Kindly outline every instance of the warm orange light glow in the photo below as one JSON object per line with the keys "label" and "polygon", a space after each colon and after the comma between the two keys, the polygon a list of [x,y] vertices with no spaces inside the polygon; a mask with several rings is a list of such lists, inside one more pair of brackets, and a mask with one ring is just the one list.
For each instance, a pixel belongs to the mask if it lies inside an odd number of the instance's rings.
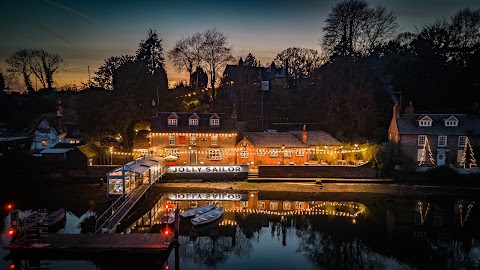
{"label": "warm orange light glow", "polygon": [[169,265],[166,265],[165,270],[168,270],[169,269]]}
{"label": "warm orange light glow", "polygon": [[169,231],[167,230],[166,229],[164,233],[167,237],[169,235]]}
{"label": "warm orange light glow", "polygon": [[11,263],[13,264],[10,264],[9,269],[15,269],[15,264]]}
{"label": "warm orange light glow", "polygon": [[9,236],[13,236],[15,234],[15,230],[12,228],[10,228],[7,232],[7,233]]}

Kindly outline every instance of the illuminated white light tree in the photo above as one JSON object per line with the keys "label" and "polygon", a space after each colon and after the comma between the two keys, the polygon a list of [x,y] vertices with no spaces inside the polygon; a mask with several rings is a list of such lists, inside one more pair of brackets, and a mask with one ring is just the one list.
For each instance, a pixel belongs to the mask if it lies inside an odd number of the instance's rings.
{"label": "illuminated white light tree", "polygon": [[[473,167],[477,167],[476,160],[474,156],[473,148],[472,147],[469,141],[468,137],[466,137],[466,139],[462,157],[460,164],[461,167],[462,165],[464,169],[470,169],[473,165]],[[468,159],[467,157],[468,154]]]}
{"label": "illuminated white light tree", "polygon": [[426,137],[425,140],[425,142],[423,146],[422,156],[421,157],[418,166],[426,165],[425,164],[425,156],[428,149],[428,151],[430,161],[432,164],[433,165],[435,164],[435,160],[434,160],[432,152],[428,141],[428,137]]}

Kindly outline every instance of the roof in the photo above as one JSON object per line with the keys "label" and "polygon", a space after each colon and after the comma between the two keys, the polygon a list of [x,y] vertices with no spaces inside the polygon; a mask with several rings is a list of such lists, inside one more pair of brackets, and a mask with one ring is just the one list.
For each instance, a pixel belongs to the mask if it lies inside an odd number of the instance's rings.
{"label": "roof", "polygon": [[[480,119],[466,114],[401,114],[396,120],[399,134],[402,135],[409,135],[407,134],[416,135],[428,134],[435,135],[480,135]],[[419,127],[417,121],[427,116],[432,119],[432,126],[426,127]],[[445,126],[444,120],[449,119],[452,115],[459,120],[458,126]]]}
{"label": "roof", "polygon": [[49,148],[41,151],[40,154],[62,154],[66,153],[71,150],[73,149],[69,148]]}
{"label": "roof", "polygon": [[[159,112],[152,118],[151,127],[151,131],[154,132],[211,132],[226,133],[237,132],[236,119],[232,118],[230,114],[222,113],[197,113],[195,114],[199,117],[198,126],[190,126],[188,119],[195,113],[188,112],[179,112],[175,113],[178,117],[178,122],[177,126],[168,126],[167,118],[172,115],[172,112]],[[217,114],[220,119],[220,125],[218,126],[211,127],[209,120],[211,119],[209,118]]]}
{"label": "roof", "polygon": [[[310,146],[322,145],[329,146],[338,146],[342,145],[342,143],[329,134],[324,131],[307,131],[307,140],[306,144]],[[292,134],[300,140],[302,140],[302,131],[291,131]]]}
{"label": "roof", "polygon": [[284,145],[289,148],[296,147],[306,147],[307,145],[300,140],[290,132],[244,132],[244,137],[249,141],[256,147],[279,147],[280,145]]}
{"label": "roof", "polygon": [[87,145],[78,146],[77,148],[88,158],[92,158],[98,155],[98,149],[95,145],[91,144],[85,144]]}
{"label": "roof", "polygon": [[[154,156],[147,156],[135,160],[126,164],[124,167],[125,171],[134,172],[140,174],[144,173],[146,171],[151,167],[155,165],[159,162],[163,160],[163,158],[162,157]],[[121,172],[123,166],[119,166],[121,167],[118,167],[112,172],[111,173],[115,174],[115,172]]]}

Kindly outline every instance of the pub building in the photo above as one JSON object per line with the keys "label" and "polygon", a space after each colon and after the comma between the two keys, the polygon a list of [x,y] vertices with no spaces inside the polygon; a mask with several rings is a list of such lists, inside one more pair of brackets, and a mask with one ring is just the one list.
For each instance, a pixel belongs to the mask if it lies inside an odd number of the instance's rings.
{"label": "pub building", "polygon": [[166,157],[167,165],[171,166],[178,165],[182,166],[189,165],[229,165],[236,164],[236,157],[237,123],[235,115],[220,113],[202,113],[180,112],[158,112],[152,119],[151,125],[150,144],[150,149],[151,153]]}

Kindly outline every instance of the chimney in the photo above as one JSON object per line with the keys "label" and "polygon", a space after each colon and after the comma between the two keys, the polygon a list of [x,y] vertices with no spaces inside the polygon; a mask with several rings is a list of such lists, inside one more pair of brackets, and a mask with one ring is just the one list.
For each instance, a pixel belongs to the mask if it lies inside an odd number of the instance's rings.
{"label": "chimney", "polygon": [[62,104],[60,99],[57,100],[56,109],[56,114],[58,122],[58,130],[61,132],[63,132],[62,121],[62,117],[63,113]]}
{"label": "chimney", "polygon": [[393,107],[393,117],[395,118],[399,118],[400,114],[400,111],[398,102],[395,102],[394,106]]}
{"label": "chimney", "polygon": [[413,115],[414,113],[414,108],[412,102],[410,102],[408,106],[405,109],[405,114],[409,115]]}
{"label": "chimney", "polygon": [[307,141],[307,136],[306,125],[303,125],[302,136],[302,140],[305,144]]}

